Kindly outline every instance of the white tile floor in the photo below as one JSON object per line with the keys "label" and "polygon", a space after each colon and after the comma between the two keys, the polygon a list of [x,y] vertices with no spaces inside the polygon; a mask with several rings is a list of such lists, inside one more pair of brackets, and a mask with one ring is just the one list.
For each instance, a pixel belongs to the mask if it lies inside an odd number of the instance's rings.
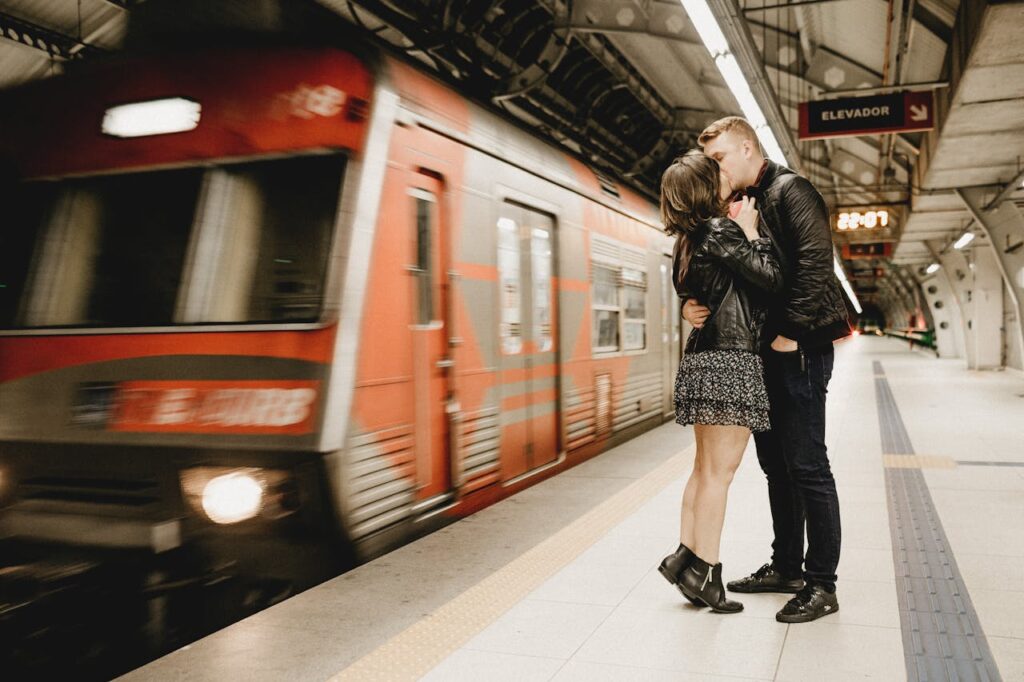
{"label": "white tile floor", "polygon": [[[691,607],[654,570],[661,557],[676,546],[679,498],[685,478],[672,484],[428,674],[427,680],[616,680],[738,680],[821,681],[906,679],[871,361],[881,360],[916,452],[965,460],[1024,462],[1024,380],[1015,373],[969,373],[958,363],[907,351],[901,341],[862,337],[840,345],[830,392],[827,441],[839,490],[843,519],[843,550],[839,570],[840,613],[813,623],[786,626],[773,619],[787,598],[782,595],[744,595],[745,612],[724,617]],[[931,493],[1004,680],[1024,680],[1024,593],[1018,581],[1024,567],[1024,468],[961,466],[954,469],[925,471]],[[752,444],[733,483],[722,548],[726,579],[749,572],[768,559],[771,533],[767,494]]]}

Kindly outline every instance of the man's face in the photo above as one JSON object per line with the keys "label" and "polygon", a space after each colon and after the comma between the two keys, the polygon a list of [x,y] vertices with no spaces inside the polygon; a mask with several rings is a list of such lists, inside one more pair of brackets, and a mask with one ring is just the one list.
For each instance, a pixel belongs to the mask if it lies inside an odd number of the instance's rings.
{"label": "man's face", "polygon": [[760,163],[753,159],[753,146],[748,139],[734,131],[727,131],[710,140],[703,148],[704,153],[718,162],[725,178],[727,178],[732,191],[742,190],[753,183],[760,168]]}

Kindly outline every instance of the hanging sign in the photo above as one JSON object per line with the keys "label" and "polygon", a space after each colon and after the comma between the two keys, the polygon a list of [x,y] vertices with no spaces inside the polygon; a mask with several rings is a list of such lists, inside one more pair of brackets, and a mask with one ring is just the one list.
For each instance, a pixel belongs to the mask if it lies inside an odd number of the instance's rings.
{"label": "hanging sign", "polygon": [[806,102],[799,104],[799,139],[813,139],[928,130],[934,128],[934,99],[932,91],[922,91]]}

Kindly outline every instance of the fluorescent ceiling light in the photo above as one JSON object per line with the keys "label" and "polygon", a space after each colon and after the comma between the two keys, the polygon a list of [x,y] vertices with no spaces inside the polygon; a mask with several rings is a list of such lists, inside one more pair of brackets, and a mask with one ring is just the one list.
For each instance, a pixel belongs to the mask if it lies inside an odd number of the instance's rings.
{"label": "fluorescent ceiling light", "polygon": [[931,274],[937,271],[941,266],[937,263],[932,263],[926,268],[925,272],[928,274]]}
{"label": "fluorescent ceiling light", "polygon": [[838,259],[834,257],[834,270],[837,277],[841,282],[848,281],[843,268]]}
{"label": "fluorescent ceiling light", "polygon": [[725,83],[732,93],[745,117],[754,129],[767,157],[780,164],[789,164],[761,108],[751,90],[750,86],[729,46],[713,13],[705,0],[680,0],[683,6],[720,72]]}
{"label": "fluorescent ceiling light", "polygon": [[729,45],[713,13],[705,0],[681,0],[684,7],[700,37],[713,58],[720,54],[729,52]]}
{"label": "fluorescent ceiling light", "polygon": [[834,256],[834,269],[835,273],[852,304],[855,310],[858,314],[862,313],[862,307],[853,289],[838,258]]}
{"label": "fluorescent ceiling light", "polygon": [[954,244],[954,248],[958,250],[963,248],[973,241],[975,237],[974,232],[965,232]]}
{"label": "fluorescent ceiling light", "polygon": [[107,109],[102,124],[102,132],[112,136],[126,138],[183,132],[195,129],[198,125],[201,114],[201,107],[199,103],[183,98],[169,98],[121,105]]}
{"label": "fluorescent ceiling light", "polygon": [[845,280],[841,282],[843,288],[850,299],[855,310],[858,314],[862,314],[862,308],[849,282]]}

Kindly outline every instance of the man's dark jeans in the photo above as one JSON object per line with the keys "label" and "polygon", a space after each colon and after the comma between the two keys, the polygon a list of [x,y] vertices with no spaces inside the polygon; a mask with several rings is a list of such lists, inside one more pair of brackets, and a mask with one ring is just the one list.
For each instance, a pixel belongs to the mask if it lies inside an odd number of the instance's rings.
{"label": "man's dark jeans", "polygon": [[[839,501],[827,454],[825,439],[825,408],[827,388],[833,370],[834,350],[830,344],[824,348],[782,353],[768,349],[762,354],[770,406],[771,431],[755,435],[758,459],[767,478],[774,531],[772,564],[787,578],[797,578],[802,574],[806,582],[834,590],[840,551],[841,533]],[[808,542],[804,563],[804,534],[805,522]]]}

